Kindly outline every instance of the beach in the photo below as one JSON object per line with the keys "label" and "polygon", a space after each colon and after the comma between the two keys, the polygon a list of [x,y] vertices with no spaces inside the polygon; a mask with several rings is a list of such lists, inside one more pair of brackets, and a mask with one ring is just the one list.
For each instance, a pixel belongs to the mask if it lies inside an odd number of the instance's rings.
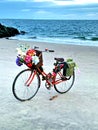
{"label": "beach", "polygon": [[[0,130],[98,130],[98,58],[98,47],[88,46],[57,44],[47,43],[27,41],[0,39],[0,98]],[[22,67],[18,67],[15,62],[17,54],[16,49],[20,44],[27,44],[31,46],[31,47],[38,46],[42,51],[46,48],[52,49],[56,52],[52,53],[43,53],[44,65],[44,69],[47,73],[52,71],[54,61],[54,57],[65,58],[65,60],[68,58],[73,58],[73,59],[76,63],[78,68],[76,68],[75,73],[75,82],[72,88],[68,93],[64,94],[60,94],[56,92],[53,87],[50,91],[45,88],[45,81],[41,82],[41,86],[37,94],[34,98],[29,101],[25,102],[21,102],[16,99],[13,95],[12,90],[12,84],[15,77],[19,72],[27,67],[24,64]],[[58,97],[51,101],[48,99],[53,96],[56,95]]]}

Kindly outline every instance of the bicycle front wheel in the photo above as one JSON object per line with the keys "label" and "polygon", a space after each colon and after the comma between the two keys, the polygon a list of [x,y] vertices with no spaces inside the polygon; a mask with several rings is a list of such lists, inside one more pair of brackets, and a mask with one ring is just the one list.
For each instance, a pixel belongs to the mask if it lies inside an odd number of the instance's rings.
{"label": "bicycle front wheel", "polygon": [[24,69],[26,70],[22,70],[15,78],[12,86],[12,91],[16,99],[21,100],[19,101],[24,101],[29,100],[35,96],[38,91],[38,90],[40,86],[40,78],[38,74],[33,71],[35,70],[28,69]]}
{"label": "bicycle front wheel", "polygon": [[[73,72],[73,75],[69,77],[68,76],[66,80],[61,79],[63,80],[59,83],[55,85],[54,86],[54,87],[57,92],[62,94],[68,92],[72,87],[74,83],[75,77],[75,72]],[[62,77],[58,74],[57,73],[56,80],[60,80],[61,78]],[[61,71],[61,73],[62,73],[62,72]]]}

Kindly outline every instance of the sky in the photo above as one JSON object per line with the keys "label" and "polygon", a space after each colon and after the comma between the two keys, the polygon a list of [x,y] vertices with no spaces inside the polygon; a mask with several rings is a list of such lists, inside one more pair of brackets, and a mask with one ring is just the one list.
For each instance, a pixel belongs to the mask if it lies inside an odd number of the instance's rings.
{"label": "sky", "polygon": [[7,19],[5,18],[13,19],[57,19],[61,20],[62,19],[66,20],[68,19],[75,20],[73,19],[79,20],[83,19],[90,20],[98,20],[98,0],[0,0],[0,19]]}

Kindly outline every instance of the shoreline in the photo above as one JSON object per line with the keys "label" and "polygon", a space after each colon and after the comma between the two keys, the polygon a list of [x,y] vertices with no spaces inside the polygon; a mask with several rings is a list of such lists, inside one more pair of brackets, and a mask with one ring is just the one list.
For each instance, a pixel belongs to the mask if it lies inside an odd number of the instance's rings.
{"label": "shoreline", "polygon": [[[88,45],[81,44],[83,45],[79,44],[77,44],[69,43],[70,44],[65,43],[51,42],[46,41],[48,42],[45,41],[36,41],[24,39],[25,40],[21,39],[16,39],[4,38],[0,38],[1,42],[3,39],[4,41],[8,40],[8,41],[21,42],[24,44],[25,42],[30,43],[38,44],[36,43],[41,44],[39,43],[44,44],[57,45],[61,45],[70,46],[74,46],[87,47],[92,47],[97,48],[98,46]],[[84,42],[85,42],[85,41],[84,40]]]}
{"label": "shoreline", "polygon": [[[19,40],[19,41],[24,41],[24,42],[27,41],[27,42],[37,42],[40,43],[41,42],[41,43],[49,43],[49,44],[59,44],[61,45],[64,44],[64,45],[80,45],[80,46],[94,46],[94,47],[98,47],[98,45],[97,45],[97,41],[88,41],[88,40],[82,41],[82,40],[75,40],[75,39],[70,39],[70,40],[67,39],[67,40],[66,40],[60,43],[60,40],[59,41],[57,40],[57,41],[51,41],[51,40],[50,41],[44,40],[44,39],[43,40],[34,40],[34,39],[18,39],[16,38],[17,39],[9,38],[9,40]],[[75,41],[77,41],[76,43]],[[73,41],[73,44],[72,41]],[[90,43],[88,44],[88,43]],[[68,40],[68,41],[67,40]],[[84,44],[85,43],[85,44]],[[93,43],[93,44],[92,44]]]}
{"label": "shoreline", "polygon": [[66,58],[71,57],[76,59],[77,62],[79,60],[76,58],[79,58],[80,61],[79,55],[80,56],[82,56],[83,54],[84,58],[86,58],[85,56],[87,56],[87,53],[89,57],[91,54],[91,58],[93,55],[90,53],[93,53],[98,54],[98,47],[92,46],[84,46],[80,45],[66,44],[61,44],[51,43],[51,44],[47,42],[36,42],[30,41],[16,40],[4,39],[0,39],[0,43],[1,42],[0,44],[2,47],[3,43],[6,48],[6,46],[10,48],[11,47],[12,47],[12,51],[16,53],[16,48],[20,46],[22,44],[26,44],[30,46],[32,48],[35,46],[39,47],[39,50],[44,51],[46,47],[47,48],[51,50],[54,50],[55,51],[55,55],[59,57],[63,57],[66,56]]}

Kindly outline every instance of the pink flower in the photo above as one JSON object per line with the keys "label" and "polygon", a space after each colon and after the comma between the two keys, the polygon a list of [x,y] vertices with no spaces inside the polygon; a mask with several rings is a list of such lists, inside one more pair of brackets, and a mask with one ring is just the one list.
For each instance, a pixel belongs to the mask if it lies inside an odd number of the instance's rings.
{"label": "pink flower", "polygon": [[32,57],[30,55],[26,55],[24,60],[25,60],[26,63],[30,63],[32,61]]}

